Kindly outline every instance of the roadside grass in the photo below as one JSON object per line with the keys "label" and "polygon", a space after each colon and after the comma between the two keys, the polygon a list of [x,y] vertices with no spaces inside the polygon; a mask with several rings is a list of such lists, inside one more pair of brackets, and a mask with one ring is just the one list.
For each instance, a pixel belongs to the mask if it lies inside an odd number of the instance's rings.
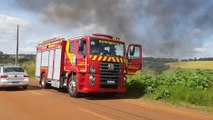
{"label": "roadside grass", "polygon": [[198,70],[186,69],[182,69],[178,69],[167,73],[165,73],[158,75],[148,73],[144,73],[140,72],[137,73],[131,77],[129,77],[127,85],[127,95],[130,97],[140,98],[144,99],[155,100],[174,104],[184,106],[189,106],[192,108],[200,109],[200,110],[213,112],[213,71],[209,70],[204,70],[196,69]]}
{"label": "roadside grass", "polygon": [[[198,90],[192,90],[192,89],[181,86],[169,86],[162,88],[161,86],[159,89],[160,92],[157,92],[145,94],[143,97],[140,98],[151,100],[158,100],[163,102],[170,103],[176,105],[178,105],[190,108],[197,109],[204,111],[213,112],[213,90],[212,88],[204,91]],[[165,98],[161,98],[159,100],[159,95],[160,93],[160,97],[163,97]],[[164,97],[167,93],[167,96],[169,97]],[[165,93],[165,90],[169,92]]]}
{"label": "roadside grass", "polygon": [[28,61],[30,62],[25,62],[20,65],[25,69],[31,79],[32,78],[34,77],[35,69],[35,62],[33,61]]}

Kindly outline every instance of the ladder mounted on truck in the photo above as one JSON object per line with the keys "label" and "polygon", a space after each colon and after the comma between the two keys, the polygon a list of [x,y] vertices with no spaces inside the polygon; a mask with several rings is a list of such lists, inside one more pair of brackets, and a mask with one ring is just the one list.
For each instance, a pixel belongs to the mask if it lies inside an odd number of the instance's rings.
{"label": "ladder mounted on truck", "polygon": [[63,40],[64,40],[64,38],[54,37],[55,38],[48,39],[39,43],[38,45],[40,46],[41,45],[46,45],[57,42]]}

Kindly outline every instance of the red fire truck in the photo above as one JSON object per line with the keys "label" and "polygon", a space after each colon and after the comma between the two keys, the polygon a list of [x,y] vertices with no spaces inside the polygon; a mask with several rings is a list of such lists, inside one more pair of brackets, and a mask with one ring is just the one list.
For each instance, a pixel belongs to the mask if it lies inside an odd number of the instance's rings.
{"label": "red fire truck", "polygon": [[99,34],[93,34],[93,35],[77,37],[66,40],[63,38],[55,38],[44,41],[38,44],[37,48],[36,57],[36,69],[35,76],[39,81],[41,88],[46,88],[50,86],[58,88],[67,88],[69,94],[73,97],[77,97],[81,93],[87,93],[102,92],[107,94],[112,95],[119,92],[126,92],[126,74],[132,74],[141,69],[142,61],[142,46],[138,44],[130,44],[126,50],[125,43],[121,40],[119,38],[115,38],[109,35]]}

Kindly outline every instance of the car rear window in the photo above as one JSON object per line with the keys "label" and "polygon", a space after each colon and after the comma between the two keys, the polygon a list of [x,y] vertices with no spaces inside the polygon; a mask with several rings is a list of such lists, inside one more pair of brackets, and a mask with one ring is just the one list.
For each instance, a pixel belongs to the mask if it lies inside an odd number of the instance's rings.
{"label": "car rear window", "polygon": [[6,72],[25,72],[23,68],[19,67],[6,67],[6,69],[5,67],[3,71]]}

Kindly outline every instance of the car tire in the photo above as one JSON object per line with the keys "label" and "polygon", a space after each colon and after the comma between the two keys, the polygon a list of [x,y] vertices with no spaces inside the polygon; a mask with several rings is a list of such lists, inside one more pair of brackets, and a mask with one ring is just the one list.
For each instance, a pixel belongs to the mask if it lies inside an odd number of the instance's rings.
{"label": "car tire", "polygon": [[74,75],[70,77],[68,83],[68,89],[67,87],[68,92],[71,97],[78,97],[79,96],[79,92],[77,91],[77,87],[76,76]]}

